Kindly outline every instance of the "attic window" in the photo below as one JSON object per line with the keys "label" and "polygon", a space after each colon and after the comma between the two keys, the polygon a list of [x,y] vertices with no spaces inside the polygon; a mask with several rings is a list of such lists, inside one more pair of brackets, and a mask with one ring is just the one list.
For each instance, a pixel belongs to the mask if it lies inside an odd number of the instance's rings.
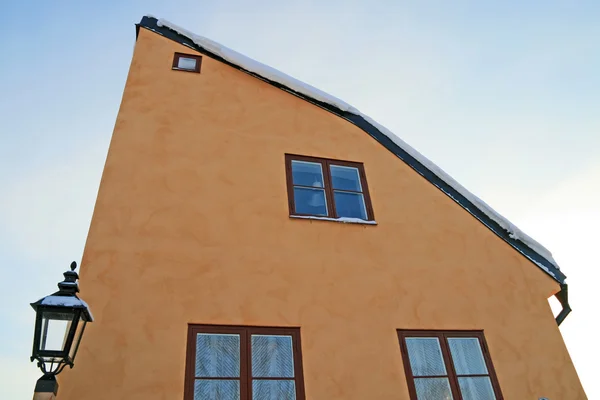
{"label": "attic window", "polygon": [[328,219],[373,221],[374,217],[367,186],[365,173],[362,163],[335,160],[304,156],[286,155],[286,167],[290,216],[316,217]]}
{"label": "attic window", "polygon": [[191,72],[200,73],[200,69],[201,65],[202,57],[198,55],[194,55],[181,53],[175,53],[174,56],[172,68],[174,70],[178,70]]}

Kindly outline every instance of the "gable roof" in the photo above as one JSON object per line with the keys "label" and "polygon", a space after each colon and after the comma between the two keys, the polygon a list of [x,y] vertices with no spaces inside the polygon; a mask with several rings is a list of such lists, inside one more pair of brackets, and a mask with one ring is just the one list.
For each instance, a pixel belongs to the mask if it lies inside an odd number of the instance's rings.
{"label": "gable roof", "polygon": [[136,27],[138,33],[142,27],[246,73],[326,110],[348,121],[363,130],[427,180],[447,195],[498,236],[558,282],[565,285],[566,277],[560,270],[550,251],[534,240],[476,196],[457,182],[440,168],[390,131],[346,102],[279,71],[250,58],[211,40],[195,34],[163,19],[158,19],[152,16],[145,16]]}

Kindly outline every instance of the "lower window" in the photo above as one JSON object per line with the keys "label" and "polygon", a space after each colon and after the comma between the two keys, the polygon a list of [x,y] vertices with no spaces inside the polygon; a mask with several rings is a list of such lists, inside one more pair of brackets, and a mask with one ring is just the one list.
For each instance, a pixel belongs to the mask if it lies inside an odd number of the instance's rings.
{"label": "lower window", "polygon": [[304,400],[304,389],[303,385],[299,328],[289,328],[245,327],[200,325],[189,325],[186,368],[185,400]]}
{"label": "lower window", "polygon": [[399,330],[398,333],[411,400],[501,400],[502,397],[482,331],[413,331]]}

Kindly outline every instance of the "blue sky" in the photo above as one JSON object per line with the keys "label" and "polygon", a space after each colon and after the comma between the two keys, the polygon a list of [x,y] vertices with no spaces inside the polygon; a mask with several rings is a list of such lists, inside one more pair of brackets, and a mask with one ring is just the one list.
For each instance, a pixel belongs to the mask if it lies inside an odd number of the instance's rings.
{"label": "blue sky", "polygon": [[600,398],[600,388],[594,376],[600,351],[592,329],[599,302],[595,294],[600,265],[593,249],[598,245],[595,227],[600,224],[600,51],[600,1],[285,1],[117,1],[90,2],[58,1],[2,2],[0,32],[0,127],[0,268],[5,281],[0,300],[0,399],[29,399],[39,373],[29,360],[34,312],[27,304],[52,291],[71,261],[80,259],[106,154],[135,42],[134,24],[146,13],[166,18],[342,98],[391,129],[533,237],[550,249],[568,277],[573,312],[560,328],[589,397]]}

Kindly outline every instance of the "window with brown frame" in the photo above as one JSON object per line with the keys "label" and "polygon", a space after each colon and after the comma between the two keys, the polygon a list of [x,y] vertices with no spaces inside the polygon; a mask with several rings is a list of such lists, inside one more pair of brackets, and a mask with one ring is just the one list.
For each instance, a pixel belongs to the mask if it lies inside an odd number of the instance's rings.
{"label": "window with brown frame", "polygon": [[305,400],[302,366],[299,328],[246,327],[241,326],[188,325],[188,336],[184,400]]}
{"label": "window with brown frame", "polygon": [[200,73],[200,69],[202,60],[202,57],[198,55],[187,54],[181,53],[175,53],[174,55],[172,67],[173,70],[187,71],[190,72]]}
{"label": "window with brown frame", "polygon": [[366,180],[364,168],[362,163],[286,154],[285,158],[289,205],[290,215],[303,216],[312,216],[334,218],[356,218],[368,221],[373,221],[374,217]]}
{"label": "window with brown frame", "polygon": [[494,370],[484,336],[482,331],[413,331],[399,330],[398,334],[411,400],[502,400],[502,396]]}

